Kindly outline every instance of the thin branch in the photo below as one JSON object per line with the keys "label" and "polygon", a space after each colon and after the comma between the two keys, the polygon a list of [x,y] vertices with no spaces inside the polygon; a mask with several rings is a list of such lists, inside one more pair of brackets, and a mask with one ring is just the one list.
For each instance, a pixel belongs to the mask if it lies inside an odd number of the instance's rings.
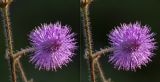
{"label": "thin branch", "polygon": [[104,73],[100,65],[98,59],[96,62],[96,65],[98,69],[98,71],[100,75],[102,81],[105,82],[110,82],[106,80]]}
{"label": "thin branch", "polygon": [[22,79],[24,82],[28,82],[26,76],[24,72],[21,64],[19,60],[17,60],[17,63],[19,70],[21,74]]}
{"label": "thin branch", "polygon": [[14,54],[14,59],[18,58],[25,54],[26,53],[32,52],[36,49],[32,48],[25,48],[27,49],[22,49],[22,50],[17,52],[17,53]]}
{"label": "thin branch", "polygon": [[103,54],[107,52],[109,52],[113,51],[113,48],[103,48],[105,49],[101,49],[101,50],[94,53],[93,55],[93,59],[97,59],[98,58]]}

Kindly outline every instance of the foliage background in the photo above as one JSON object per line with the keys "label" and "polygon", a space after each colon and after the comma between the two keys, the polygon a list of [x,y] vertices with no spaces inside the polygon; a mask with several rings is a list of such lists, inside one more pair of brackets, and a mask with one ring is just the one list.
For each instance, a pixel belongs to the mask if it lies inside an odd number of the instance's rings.
{"label": "foliage background", "polygon": [[[140,21],[142,25],[145,25],[146,24],[150,26],[153,33],[154,31],[156,34],[155,38],[158,43],[157,42],[157,46],[160,45],[160,19],[160,0],[94,0],[94,1],[91,5],[90,12],[92,31],[94,45],[95,50],[100,50],[98,49],[103,48],[109,46],[107,34],[114,28],[114,26],[120,25],[120,23],[128,23],[132,22],[132,23],[136,21]],[[137,69],[137,71],[136,72],[128,71],[121,71],[123,70],[118,71],[118,70],[113,68],[113,65],[107,62],[108,58],[106,55],[101,57],[100,61],[102,65],[102,67],[107,78],[111,78],[113,81],[114,82],[160,82],[160,62],[159,47],[156,51],[155,49],[155,56],[152,58],[152,62],[148,63],[147,66],[143,66],[141,69]],[[89,82],[88,79],[88,71],[86,62],[83,57],[84,56],[81,56],[81,82]],[[80,55],[84,55],[84,50],[80,50],[82,51]],[[82,40],[83,49],[84,49],[83,41]],[[81,34],[82,32],[84,30],[81,30]]]}
{"label": "foliage background", "polygon": [[[11,6],[10,13],[11,21],[13,29],[12,27],[12,29],[14,42],[14,46],[15,50],[21,50],[19,49],[24,48],[27,46],[31,46],[29,45],[28,34],[29,34],[31,30],[35,28],[35,26],[39,26],[42,23],[47,23],[59,21],[64,25],[66,24],[71,26],[73,32],[77,33],[77,41],[79,41],[79,21],[80,23],[79,16],[79,1],[77,0],[12,0],[14,1]],[[46,72],[48,71],[40,71],[36,69],[35,69],[33,64],[29,63],[28,59],[30,54],[28,54],[24,57],[22,59],[24,70],[28,79],[33,78],[34,80],[34,82],[79,82],[80,73],[79,72],[80,68],[79,61],[79,49],[77,49],[76,54],[73,58],[73,62],[69,63],[67,67],[65,66],[61,69],[60,69],[56,72],[52,71]],[[5,51],[5,47],[3,29],[1,24],[0,27],[0,40],[1,38],[0,45],[0,82],[9,82],[10,79],[7,62],[4,58]],[[20,79],[19,75],[18,78],[19,82],[23,82]],[[0,18],[0,22],[2,25],[2,18]],[[79,46],[79,44],[76,45]]]}

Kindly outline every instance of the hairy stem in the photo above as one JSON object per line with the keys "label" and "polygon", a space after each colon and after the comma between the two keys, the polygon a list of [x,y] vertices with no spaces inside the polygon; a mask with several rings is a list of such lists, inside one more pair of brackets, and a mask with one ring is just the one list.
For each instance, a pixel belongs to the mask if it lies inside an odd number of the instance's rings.
{"label": "hairy stem", "polygon": [[[11,70],[12,82],[16,82],[16,72],[15,65],[15,61],[13,57],[13,51],[12,38],[11,27],[9,15],[8,9],[9,11],[9,5],[7,5],[1,8],[2,12],[3,21],[4,25],[5,32],[3,33],[5,33],[6,41],[7,53],[6,54],[9,58],[8,59],[10,67],[11,65]],[[8,4],[10,4],[9,2]]]}
{"label": "hairy stem", "polygon": [[16,59],[20,57],[26,53],[28,53],[34,51],[36,49],[29,47],[31,48],[22,49],[22,50],[17,52],[17,53],[14,54],[14,59]]}
{"label": "hairy stem", "polygon": [[94,61],[92,57],[92,48],[91,33],[90,29],[89,16],[89,8],[91,1],[92,0],[82,0],[81,2],[81,6],[82,10],[81,11],[83,19],[84,31],[84,35],[86,39],[85,40],[86,44],[87,56],[89,58],[87,58],[89,62],[90,74],[90,80],[93,82],[95,82],[95,78],[94,67]]}
{"label": "hairy stem", "polygon": [[101,78],[102,82],[108,82],[106,79],[103,71],[98,60],[97,59],[96,64],[97,68]]}
{"label": "hairy stem", "polygon": [[90,69],[90,79],[92,82],[96,82],[95,77],[95,63],[92,58],[91,60],[90,58],[89,63],[90,67],[89,65]]}
{"label": "hairy stem", "polygon": [[101,50],[94,53],[93,55],[93,59],[95,59],[99,58],[102,54],[113,51],[113,48],[103,48],[105,49],[101,49]]}
{"label": "hairy stem", "polygon": [[21,56],[22,56],[26,53],[27,53],[31,52],[35,50],[34,48],[25,48],[27,49],[22,49],[22,50],[17,52],[17,53],[14,54],[14,59],[18,61],[17,62],[18,68],[21,74],[22,80],[25,82],[33,82],[33,80],[28,81],[24,71],[23,70],[21,63],[19,60]]}
{"label": "hairy stem", "polygon": [[[92,45],[91,41],[92,43],[91,38],[91,33],[90,29],[89,16],[89,2],[87,5],[87,2],[86,3],[86,5],[82,6],[82,12],[81,12],[83,17],[84,31],[85,34],[84,35],[86,39],[85,38],[86,42],[86,47],[88,52],[87,52],[89,57],[92,57]],[[84,4],[85,4],[85,3],[81,3]],[[88,1],[86,0],[85,1]]]}
{"label": "hairy stem", "polygon": [[17,60],[17,63],[19,70],[21,74],[22,79],[24,82],[28,82],[24,71],[23,70],[22,66],[19,60]]}
{"label": "hairy stem", "polygon": [[11,70],[12,82],[16,82],[16,66],[15,68],[16,64],[15,65],[16,61],[12,58],[11,57],[9,61],[10,61]]}
{"label": "hairy stem", "polygon": [[13,51],[12,38],[11,28],[10,24],[11,26],[10,21],[8,9],[9,10],[8,6],[7,5],[6,7],[2,8],[2,12],[3,16],[2,15],[3,19],[4,23],[3,21],[4,25],[5,33],[6,41],[6,45],[8,52],[7,56],[8,54],[11,58],[13,55]]}

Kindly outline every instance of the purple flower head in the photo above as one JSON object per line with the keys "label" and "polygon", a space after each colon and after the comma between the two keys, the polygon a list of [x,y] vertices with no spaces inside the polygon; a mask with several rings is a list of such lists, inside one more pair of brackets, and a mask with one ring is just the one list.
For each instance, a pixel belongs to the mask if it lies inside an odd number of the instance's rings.
{"label": "purple flower head", "polygon": [[29,36],[32,45],[35,49],[35,50],[34,54],[31,55],[30,60],[33,64],[34,63],[36,68],[48,70],[55,70],[62,67],[62,65],[65,65],[71,61],[71,57],[72,57],[76,48],[76,43],[74,38],[72,38],[76,35],[73,33],[71,33],[71,29],[67,26],[63,26],[59,23],[58,22],[54,24],[44,24],[32,31]]}
{"label": "purple flower head", "polygon": [[150,30],[148,26],[142,26],[140,23],[136,22],[137,23],[129,24],[122,24],[119,28],[119,26],[112,30],[108,36],[109,36],[110,43],[111,45],[114,49],[113,53],[109,56],[109,62],[113,63],[115,68],[126,70],[134,70],[134,72],[136,68],[141,68],[141,65],[147,65],[145,64],[152,60],[150,59],[153,55],[152,51],[156,48],[155,43],[156,43],[154,38],[152,37],[156,34],[150,32]]}

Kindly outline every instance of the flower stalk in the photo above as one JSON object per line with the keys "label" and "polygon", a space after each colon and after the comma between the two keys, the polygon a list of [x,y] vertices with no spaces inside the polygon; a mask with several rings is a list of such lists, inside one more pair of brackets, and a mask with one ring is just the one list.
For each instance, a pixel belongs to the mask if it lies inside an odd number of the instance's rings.
{"label": "flower stalk", "polygon": [[13,57],[13,48],[12,41],[13,43],[12,39],[11,26],[9,15],[8,9],[9,11],[9,5],[5,5],[7,6],[1,8],[3,20],[5,32],[6,42],[7,45],[5,46],[7,46],[8,54],[5,54],[11,57]]}
{"label": "flower stalk", "polygon": [[93,55],[93,59],[97,59],[98,58],[105,53],[113,51],[113,48],[103,48],[105,49],[101,49],[101,50],[94,53]]}
{"label": "flower stalk", "polygon": [[85,40],[86,44],[86,48],[87,54],[86,54],[88,58],[87,58],[89,63],[90,77],[91,82],[96,82],[95,79],[94,66],[94,62],[92,52],[92,43],[90,27],[89,19],[88,14],[89,16],[89,8],[91,1],[92,0],[82,0],[81,3],[81,11],[83,19],[84,31],[85,34],[84,35],[86,39]]}
{"label": "flower stalk", "polygon": [[11,68],[11,72],[12,82],[16,82],[16,70],[15,65],[16,61],[14,60],[13,53],[12,37],[11,29],[11,25],[9,15],[8,9],[9,11],[9,6],[11,2],[10,0],[2,0],[0,3],[1,10],[3,19],[5,33],[4,31],[6,39],[6,47],[7,47],[6,51],[7,51],[6,55],[8,58],[7,59],[9,62],[9,64]]}
{"label": "flower stalk", "polygon": [[29,48],[23,49],[14,54],[14,59],[20,58],[22,56],[26,53],[33,52],[35,49],[31,47]]}

